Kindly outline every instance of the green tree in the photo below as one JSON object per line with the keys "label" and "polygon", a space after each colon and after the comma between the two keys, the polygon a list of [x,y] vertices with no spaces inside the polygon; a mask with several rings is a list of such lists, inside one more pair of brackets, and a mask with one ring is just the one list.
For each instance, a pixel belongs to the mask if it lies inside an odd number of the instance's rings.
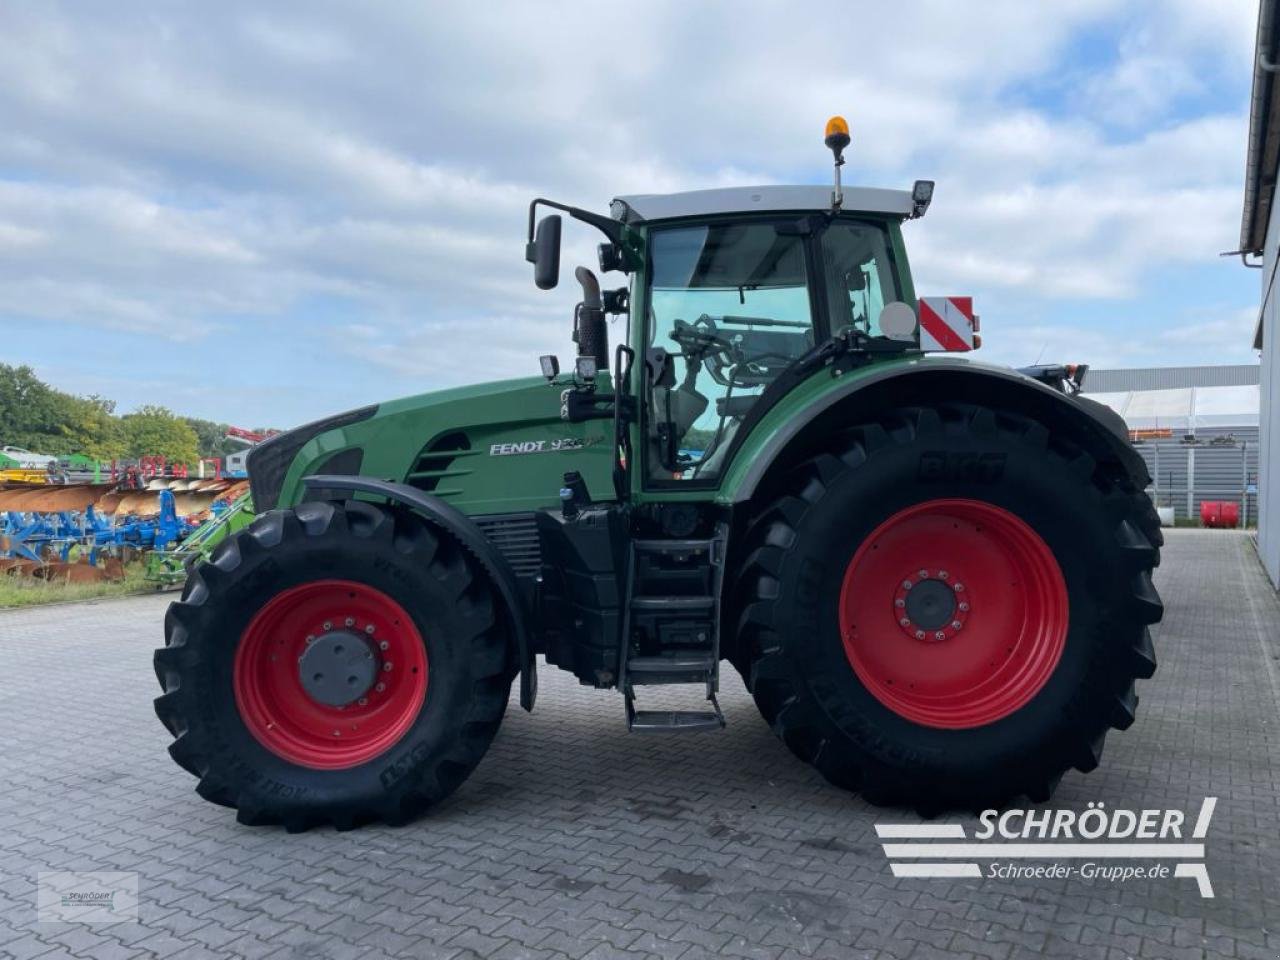
{"label": "green tree", "polygon": [[79,454],[103,461],[160,454],[171,461],[192,464],[201,456],[224,457],[244,445],[225,439],[227,425],[207,420],[180,417],[163,407],[148,405],[124,417],[115,416],[115,402],[99,395],[78,396],[54,389],[40,380],[31,367],[0,364],[0,445],[11,444],[42,454],[61,456]]}
{"label": "green tree", "polygon": [[67,397],[64,403],[64,412],[60,428],[60,436],[51,441],[53,445],[44,451],[60,455],[79,454],[101,461],[122,458],[125,453],[125,444],[120,420],[113,415],[114,402],[96,396],[84,397]]}
{"label": "green tree", "polygon": [[226,439],[227,424],[198,418],[186,417],[185,421],[197,434],[200,456],[225,458],[229,453],[242,449],[245,445]]}
{"label": "green tree", "polygon": [[153,455],[163,456],[170,462],[179,462],[194,465],[199,458],[199,446],[197,434],[187,422],[164,407],[156,405],[144,405],[134,412],[121,417],[121,426],[125,456],[132,458]]}
{"label": "green tree", "polygon": [[40,448],[60,434],[60,426],[67,412],[66,400],[72,399],[67,395],[56,392],[43,383],[29,366],[13,366],[0,364],[0,444],[11,444],[40,452]]}

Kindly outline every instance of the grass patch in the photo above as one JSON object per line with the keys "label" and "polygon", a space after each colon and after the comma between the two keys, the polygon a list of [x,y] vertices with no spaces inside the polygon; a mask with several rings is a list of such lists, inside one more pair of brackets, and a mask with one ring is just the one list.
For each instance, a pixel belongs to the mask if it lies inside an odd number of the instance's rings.
{"label": "grass patch", "polygon": [[143,564],[135,563],[126,567],[124,580],[117,582],[70,584],[52,582],[31,578],[0,575],[0,608],[15,608],[48,603],[86,600],[152,592],[156,591],[156,584],[145,579]]}

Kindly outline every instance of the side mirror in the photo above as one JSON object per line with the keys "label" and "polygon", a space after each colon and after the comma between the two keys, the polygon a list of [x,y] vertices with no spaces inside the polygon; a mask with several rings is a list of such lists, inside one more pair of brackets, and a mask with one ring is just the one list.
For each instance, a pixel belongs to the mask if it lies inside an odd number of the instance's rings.
{"label": "side mirror", "polygon": [[547,290],[555,288],[558,284],[560,256],[562,218],[558,215],[550,215],[540,220],[537,226],[535,240],[527,256],[534,264],[534,277],[536,286],[540,289]]}

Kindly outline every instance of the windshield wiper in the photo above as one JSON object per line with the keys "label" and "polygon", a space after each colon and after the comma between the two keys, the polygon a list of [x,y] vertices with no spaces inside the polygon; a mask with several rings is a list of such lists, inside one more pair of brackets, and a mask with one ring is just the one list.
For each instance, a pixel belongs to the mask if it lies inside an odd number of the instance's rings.
{"label": "windshield wiper", "polygon": [[764,326],[782,327],[802,329],[810,329],[811,323],[803,321],[790,321],[735,315],[725,315],[718,317],[708,317],[710,319],[729,324]]}

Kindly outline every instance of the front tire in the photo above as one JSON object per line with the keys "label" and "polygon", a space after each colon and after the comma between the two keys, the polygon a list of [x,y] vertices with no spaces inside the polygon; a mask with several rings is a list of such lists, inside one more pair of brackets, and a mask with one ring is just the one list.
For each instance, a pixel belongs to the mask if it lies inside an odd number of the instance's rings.
{"label": "front tire", "polygon": [[1028,417],[978,406],[957,405],[903,409],[852,429],[796,469],[752,525],[735,595],[740,615],[736,661],[763,715],[789,748],[839,786],[860,790],[872,803],[915,806],[924,812],[1003,805],[1022,793],[1046,801],[1066,768],[1096,768],[1107,730],[1131,725],[1137,703],[1134,680],[1151,676],[1156,666],[1147,625],[1159,620],[1162,609],[1150,578],[1158,559],[1145,495],[1103,471],[1089,454]]}
{"label": "front tire", "polygon": [[326,823],[345,829],[376,820],[402,824],[452,792],[473,770],[489,746],[505,711],[512,673],[492,591],[482,572],[449,537],[437,534],[413,513],[350,500],[344,504],[312,503],[265,514],[222,545],[192,573],[181,598],[166,615],[166,646],[155,653],[155,669],[164,692],[155,702],[157,714],[175,738],[169,749],[176,762],[200,779],[196,790],[208,800],[238,809],[238,820],[251,824],[283,823],[291,832]]}

